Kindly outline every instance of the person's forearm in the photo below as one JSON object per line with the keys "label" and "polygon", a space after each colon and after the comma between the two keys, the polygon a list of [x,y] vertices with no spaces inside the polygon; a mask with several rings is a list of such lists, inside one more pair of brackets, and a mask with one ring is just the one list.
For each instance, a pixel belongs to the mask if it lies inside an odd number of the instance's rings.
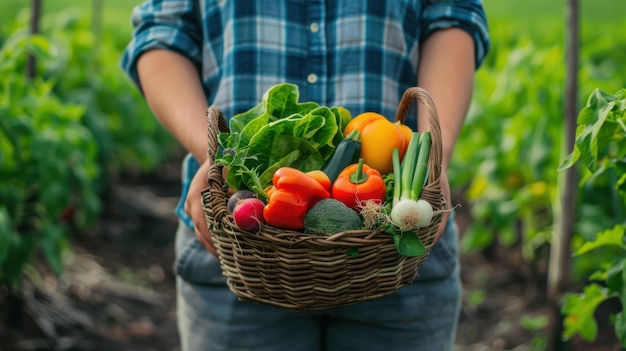
{"label": "person's forearm", "polygon": [[198,71],[191,61],[179,54],[167,50],[155,49],[145,53],[138,59],[137,68],[141,86],[146,100],[156,117],[171,133],[180,143],[188,151],[201,163],[207,158],[207,132],[206,113],[208,106],[202,87]]}
{"label": "person's forearm", "polygon": [[[422,44],[421,55],[418,73],[418,85],[426,90],[434,100],[438,111],[442,133],[443,159],[443,166],[446,170],[470,104],[473,90],[475,67],[474,43],[472,38],[466,31],[456,28],[452,28],[435,32]],[[427,129],[428,123],[424,113],[420,113],[419,120],[420,129]]]}

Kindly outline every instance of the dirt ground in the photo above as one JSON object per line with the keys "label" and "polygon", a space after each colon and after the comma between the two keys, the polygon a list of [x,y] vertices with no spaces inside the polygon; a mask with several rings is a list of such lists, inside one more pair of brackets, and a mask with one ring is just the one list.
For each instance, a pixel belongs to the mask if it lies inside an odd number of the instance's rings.
{"label": "dirt ground", "polygon": [[[44,273],[39,278],[25,280],[25,300],[15,300],[5,287],[0,286],[0,351],[19,350],[80,350],[171,351],[178,350],[179,339],[176,327],[175,280],[172,270],[174,255],[174,233],[177,221],[173,213],[179,190],[178,165],[175,161],[150,174],[126,174],[115,186],[105,215],[90,232],[79,235],[73,240],[72,254],[68,257],[66,273],[60,278]],[[542,350],[547,337],[543,329],[532,331],[521,326],[520,319],[540,320],[548,312],[538,278],[545,278],[544,272],[527,270],[515,252],[497,247],[489,251],[462,255],[462,276],[464,287],[464,298],[455,351],[477,351],[508,350],[521,351]],[[608,313],[619,307],[610,304],[599,318],[600,335],[593,345],[576,340],[567,344],[572,351],[620,351],[608,319]],[[472,223],[464,211],[460,209],[459,222],[461,228]]]}

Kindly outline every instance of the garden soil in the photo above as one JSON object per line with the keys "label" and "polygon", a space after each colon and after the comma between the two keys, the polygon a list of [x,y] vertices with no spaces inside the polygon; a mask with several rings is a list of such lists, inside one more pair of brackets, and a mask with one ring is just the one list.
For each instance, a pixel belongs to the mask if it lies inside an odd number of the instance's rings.
{"label": "garden soil", "polygon": [[[177,220],[173,212],[177,202],[180,186],[177,159],[150,173],[126,172],[115,179],[102,217],[90,231],[76,230],[71,252],[66,259],[66,272],[59,278],[42,266],[39,274],[29,273],[22,288],[24,298],[15,298],[7,287],[0,287],[0,351],[29,350],[131,351],[178,350],[179,340],[176,323],[175,278],[172,271],[174,256],[174,236]],[[528,350],[541,350],[547,339],[545,329],[532,330],[532,323],[519,323],[523,319],[540,323],[548,311],[543,294],[545,273],[541,268],[527,268],[516,250],[494,246],[485,251],[461,254],[464,295],[455,351]],[[593,345],[576,339],[567,343],[571,351],[619,351],[607,314],[617,308],[609,302],[606,307],[601,306],[599,316],[599,337]],[[459,225],[462,231],[471,224],[467,205],[458,197],[453,201],[462,205],[457,209]]]}

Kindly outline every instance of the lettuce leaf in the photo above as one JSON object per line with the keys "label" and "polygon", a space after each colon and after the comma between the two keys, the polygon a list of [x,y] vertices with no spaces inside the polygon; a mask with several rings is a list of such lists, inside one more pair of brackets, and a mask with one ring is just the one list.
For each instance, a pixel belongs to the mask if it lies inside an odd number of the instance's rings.
{"label": "lettuce leaf", "polygon": [[305,172],[321,168],[342,138],[343,122],[338,108],[322,106],[314,102],[299,102],[299,91],[297,85],[282,83],[271,87],[264,95],[260,104],[243,113],[233,116],[229,122],[229,133],[220,133],[217,138],[221,148],[229,151],[220,153],[216,158],[216,162],[228,167],[226,181],[230,187],[238,189],[249,189],[259,193],[271,184],[274,171],[280,167],[287,166],[299,169]]}

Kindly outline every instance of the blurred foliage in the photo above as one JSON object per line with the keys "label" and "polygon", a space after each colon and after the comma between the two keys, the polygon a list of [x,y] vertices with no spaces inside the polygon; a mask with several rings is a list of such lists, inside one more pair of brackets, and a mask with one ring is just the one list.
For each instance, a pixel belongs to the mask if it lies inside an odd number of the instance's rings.
{"label": "blurred foliage", "polygon": [[[474,221],[463,238],[463,247],[466,251],[482,249],[496,242],[509,246],[521,242],[526,260],[532,263],[537,247],[548,243],[553,227],[552,205],[557,193],[558,166],[563,156],[565,62],[563,44],[540,46],[529,38],[499,38],[505,32],[492,27],[495,45],[484,65],[477,73],[473,105],[459,139],[449,175],[452,185],[462,190],[470,203]],[[583,98],[597,88],[615,91],[626,84],[626,66],[620,63],[626,62],[626,35],[591,40],[591,45],[582,45],[580,60],[579,93]],[[576,230],[579,237],[588,238],[611,221],[610,209],[601,208],[602,202],[579,201]],[[596,186],[591,192],[600,200],[612,192],[610,188]],[[585,101],[581,97],[580,106]]]}
{"label": "blurred foliage", "polygon": [[[176,151],[178,145],[154,118],[138,91],[124,75],[119,66],[122,50],[130,38],[130,8],[139,1],[109,0],[104,2],[106,31],[92,28],[91,1],[43,2],[49,10],[42,20],[42,34],[28,35],[29,1],[7,0],[0,5],[0,95],[0,281],[17,283],[23,271],[39,253],[44,255],[52,268],[61,272],[63,253],[69,248],[70,224],[87,229],[101,215],[102,195],[106,192],[110,177],[125,168],[152,169]],[[507,246],[520,245],[527,263],[536,264],[538,249],[549,244],[554,225],[553,206],[558,194],[558,168],[563,158],[565,56],[564,3],[533,0],[514,5],[498,0],[485,0],[492,37],[492,49],[477,75],[473,104],[458,142],[449,175],[450,182],[468,199],[473,222],[463,237],[462,247],[465,251],[480,250],[497,243]],[[602,157],[597,159],[601,173],[576,164],[583,176],[577,203],[576,231],[573,243],[575,253],[573,276],[575,282],[593,281],[579,294],[571,294],[564,306],[568,337],[579,332],[586,340],[594,337],[592,313],[599,302],[616,294],[623,301],[625,260],[616,238],[623,238],[624,205],[624,180],[608,162],[616,158]],[[598,89],[611,94],[626,86],[626,32],[614,29],[624,15],[614,9],[614,0],[583,1],[579,79],[579,105],[583,108],[587,97]],[[37,77],[31,81],[24,76],[27,52],[37,56]],[[618,335],[624,340],[626,322],[623,313],[615,318]],[[579,251],[590,245],[595,249],[587,252]],[[619,152],[624,149],[612,147],[608,151]],[[476,304],[483,297],[475,294]]]}
{"label": "blurred foliage", "polygon": [[[565,338],[578,334],[586,341],[593,341],[597,333],[597,325],[594,317],[597,307],[610,297],[618,298],[622,306],[626,307],[626,88],[613,95],[596,88],[590,95],[586,105],[578,114],[578,125],[574,150],[562,163],[561,170],[576,166],[581,166],[582,178],[580,184],[580,191],[583,203],[591,203],[597,206],[603,206],[603,213],[612,220],[592,236],[582,238],[576,245],[574,253],[579,260],[594,262],[582,293],[570,293],[566,296],[562,309],[565,316]],[[622,345],[626,347],[626,308],[622,308],[613,318],[616,334]],[[611,189],[605,196],[598,194],[598,189]]]}
{"label": "blurred foliage", "polygon": [[[491,21],[493,47],[483,66],[477,73],[473,105],[459,139],[450,167],[449,178],[453,187],[462,193],[469,204],[472,221],[462,238],[462,249],[466,252],[483,250],[495,245],[520,248],[527,265],[546,267],[548,257],[544,248],[549,247],[554,228],[554,210],[559,198],[559,166],[564,158],[564,129],[565,53],[563,36],[551,32],[541,38],[516,35],[515,28],[504,21]],[[623,238],[626,210],[624,165],[626,140],[617,136],[625,131],[617,122],[611,122],[602,128],[597,127],[600,134],[587,149],[595,148],[600,155],[592,162],[599,162],[594,167],[588,157],[575,165],[582,178],[576,205],[575,230],[572,242],[572,252],[589,242],[595,242],[604,233],[617,231],[620,249],[600,245],[593,253],[573,255],[572,283],[585,285],[587,281],[600,279],[603,288],[586,287],[581,293],[570,295],[564,307],[567,320],[566,337],[579,333],[585,340],[592,340],[596,336],[594,314],[595,306],[619,291],[612,290],[608,277],[621,276],[626,282]],[[597,106],[586,106],[587,99],[599,95],[614,97],[616,109],[624,107],[623,91],[616,93],[626,85],[626,33],[613,30],[611,36],[602,35],[604,26],[595,29],[583,26],[579,59],[578,108],[586,115]],[[626,318],[623,312],[615,320],[617,334],[623,344],[626,337]],[[579,124],[579,133],[585,127]],[[626,306],[626,298],[621,305]]]}
{"label": "blurred foliage", "polygon": [[102,163],[115,169],[140,167],[145,170],[157,165],[170,155],[175,144],[173,138],[155,119],[139,92],[125,76],[119,65],[122,51],[120,44],[128,42],[112,36],[96,37],[90,29],[88,20],[64,11],[48,26],[43,29],[52,42],[56,44],[57,54],[53,60],[40,60],[40,72],[45,78],[55,83],[55,91],[63,100],[75,103],[86,107],[85,122],[98,141]]}
{"label": "blurred foliage", "polygon": [[92,133],[84,124],[85,107],[64,101],[54,93],[54,83],[38,77],[31,81],[25,78],[26,57],[28,52],[36,53],[38,58],[51,58],[52,45],[44,36],[16,36],[7,40],[0,53],[0,164],[0,280],[17,281],[24,267],[38,250],[42,250],[51,266],[59,273],[62,267],[60,254],[67,245],[67,223],[69,212],[78,209],[78,213],[72,215],[80,225],[88,225],[96,217],[100,207],[97,181],[101,174],[101,167],[97,162],[98,146]]}
{"label": "blurred foliage", "polygon": [[[61,272],[63,254],[69,246],[70,226],[87,229],[100,215],[103,197],[108,190],[109,181],[123,169],[151,170],[172,155],[178,145],[153,116],[146,103],[119,66],[122,51],[119,38],[96,37],[83,17],[69,11],[42,19],[41,34],[29,35],[27,22],[18,22],[13,25],[11,34],[3,39],[0,54],[0,282],[18,283],[23,270],[41,253],[55,271]],[[25,77],[27,54],[33,54],[37,61],[37,73],[32,81]]]}

